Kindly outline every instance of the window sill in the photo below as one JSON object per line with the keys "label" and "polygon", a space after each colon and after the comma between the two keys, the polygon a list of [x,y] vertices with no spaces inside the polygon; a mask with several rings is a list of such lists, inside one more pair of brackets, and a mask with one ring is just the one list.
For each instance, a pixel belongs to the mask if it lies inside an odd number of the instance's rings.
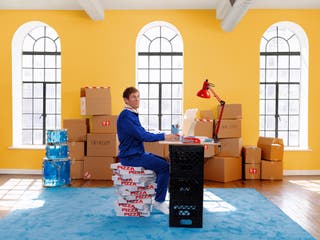
{"label": "window sill", "polygon": [[286,147],[285,146],[284,151],[293,152],[293,151],[300,152],[310,152],[313,150],[309,148],[305,148],[291,147]]}
{"label": "window sill", "polygon": [[19,149],[34,150],[44,150],[46,146],[47,145],[17,145],[15,146],[11,146],[8,148],[12,150]]}

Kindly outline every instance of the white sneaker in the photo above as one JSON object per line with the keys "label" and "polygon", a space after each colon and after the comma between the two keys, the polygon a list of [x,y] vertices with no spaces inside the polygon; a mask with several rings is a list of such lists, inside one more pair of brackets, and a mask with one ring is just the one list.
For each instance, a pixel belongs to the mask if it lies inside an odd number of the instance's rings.
{"label": "white sneaker", "polygon": [[165,202],[159,202],[155,201],[153,207],[158,210],[160,211],[164,214],[168,215],[169,213],[169,207],[167,203]]}

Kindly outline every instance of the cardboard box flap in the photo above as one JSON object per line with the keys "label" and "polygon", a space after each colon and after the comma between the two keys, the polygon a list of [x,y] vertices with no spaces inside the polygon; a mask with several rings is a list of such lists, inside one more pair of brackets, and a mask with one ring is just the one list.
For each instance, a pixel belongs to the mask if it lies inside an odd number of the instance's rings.
{"label": "cardboard box flap", "polygon": [[111,98],[110,87],[84,87],[80,89],[80,115],[111,115]]}
{"label": "cardboard box flap", "polygon": [[[242,105],[240,104],[225,104],[224,106],[224,110],[222,115],[222,119],[242,119]],[[218,105],[217,112],[217,119],[220,115],[220,112],[222,107],[220,106],[222,105]]]}
{"label": "cardboard box flap", "polygon": [[283,140],[279,138],[263,137],[259,137],[258,144],[257,144],[261,149],[261,154],[262,154],[261,158],[263,159],[275,161],[282,161],[283,157],[284,146],[283,145]]}
{"label": "cardboard box flap", "polygon": [[96,98],[105,97],[109,92],[110,91],[110,87],[82,87],[80,91],[80,97],[91,97]]}
{"label": "cardboard box flap", "polygon": [[201,110],[200,113],[200,118],[203,119],[208,119],[212,120],[214,119],[213,112],[212,110]]}
{"label": "cardboard box flap", "polygon": [[279,138],[265,137],[259,137],[258,143],[258,147],[260,145],[278,145],[283,146],[283,140]]}

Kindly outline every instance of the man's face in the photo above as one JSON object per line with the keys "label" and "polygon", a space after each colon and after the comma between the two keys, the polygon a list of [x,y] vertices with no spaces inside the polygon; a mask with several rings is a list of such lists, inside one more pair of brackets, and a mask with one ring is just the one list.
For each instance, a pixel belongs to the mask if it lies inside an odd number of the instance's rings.
{"label": "man's face", "polygon": [[128,99],[126,98],[124,98],[124,100],[126,104],[131,106],[132,108],[137,109],[139,108],[140,100],[140,96],[139,92],[134,92],[136,93],[132,93],[130,94]]}

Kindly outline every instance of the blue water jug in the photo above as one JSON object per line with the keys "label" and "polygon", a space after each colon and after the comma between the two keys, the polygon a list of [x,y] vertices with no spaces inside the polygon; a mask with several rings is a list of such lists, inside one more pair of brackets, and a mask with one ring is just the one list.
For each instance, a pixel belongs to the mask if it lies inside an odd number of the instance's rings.
{"label": "blue water jug", "polygon": [[68,139],[68,134],[67,129],[57,129],[55,130],[47,130],[47,142],[49,145],[58,144],[67,143]]}
{"label": "blue water jug", "polygon": [[43,158],[43,186],[46,187],[52,187],[68,185],[71,183],[70,172],[70,160],[68,159],[63,159],[55,160]]}
{"label": "blue water jug", "polygon": [[68,145],[66,144],[57,144],[55,145],[47,145],[46,148],[46,157],[49,159],[55,159],[68,158],[69,151],[68,149]]}

